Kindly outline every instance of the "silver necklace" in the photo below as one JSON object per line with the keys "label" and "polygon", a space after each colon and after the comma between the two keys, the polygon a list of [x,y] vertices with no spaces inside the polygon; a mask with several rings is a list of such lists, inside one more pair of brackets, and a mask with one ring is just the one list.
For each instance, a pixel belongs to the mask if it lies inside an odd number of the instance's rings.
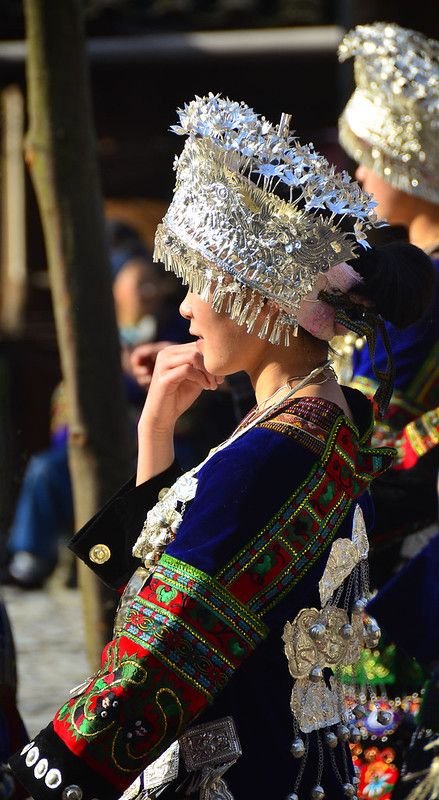
{"label": "silver necklace", "polygon": [[[213,449],[203,461],[180,477],[148,513],[141,532],[133,548],[133,555],[141,559],[146,569],[152,572],[164,549],[174,539],[182,520],[186,504],[194,498],[198,483],[196,475],[207,462],[220,451],[229,446],[270,415],[281,402],[285,402],[298,391],[310,383],[332,363],[328,359],[325,363],[314,369],[294,386],[281,401],[273,404],[259,413],[249,421],[244,421],[229,438]],[[282,386],[269,398],[265,402],[274,397]]]}

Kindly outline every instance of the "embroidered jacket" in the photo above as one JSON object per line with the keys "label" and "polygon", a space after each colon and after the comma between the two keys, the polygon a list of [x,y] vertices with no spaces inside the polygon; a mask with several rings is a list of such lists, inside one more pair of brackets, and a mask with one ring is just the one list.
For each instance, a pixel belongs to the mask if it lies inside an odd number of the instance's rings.
{"label": "embroidered jacket", "polygon": [[[418,322],[403,330],[398,329],[389,322],[385,323],[395,364],[395,383],[391,402],[385,418],[392,431],[399,432],[410,422],[431,409],[439,406],[439,258],[433,258],[432,262],[436,275],[437,286],[430,311]],[[351,385],[372,398],[377,386],[368,349],[366,346],[360,350],[355,350],[353,356],[353,377]],[[382,341],[378,341],[375,356],[376,370],[383,370],[386,365],[387,356]]]}
{"label": "embroidered jacket", "polygon": [[[152,577],[132,602],[123,630],[103,651],[101,668],[79,695],[68,700],[25,752],[12,758],[12,766],[35,800],[113,800],[191,724],[230,715],[234,718],[244,753],[226,777],[235,800],[282,800],[292,789],[299,765],[289,754],[293,731],[289,704],[292,685],[281,641],[282,626],[303,607],[318,604],[317,583],[322,574],[330,544],[337,536],[350,537],[354,507],[359,498],[367,521],[371,522],[370,481],[391,464],[392,450],[369,448],[372,417],[369,402],[349,388],[346,393],[357,425],[350,424],[337,405],[313,397],[284,402],[273,416],[212,457],[199,472],[196,496],[187,507],[176,538],[159,561]],[[130,554],[149,507],[155,503],[158,491],[176,478],[174,467],[140,487],[126,486],[74,538],[72,548],[110,585],[120,590],[138,563]],[[324,774],[322,780],[332,800],[344,797],[334,774]],[[318,754],[311,752],[303,786],[314,785]],[[98,552],[106,553],[100,564],[91,562]]]}

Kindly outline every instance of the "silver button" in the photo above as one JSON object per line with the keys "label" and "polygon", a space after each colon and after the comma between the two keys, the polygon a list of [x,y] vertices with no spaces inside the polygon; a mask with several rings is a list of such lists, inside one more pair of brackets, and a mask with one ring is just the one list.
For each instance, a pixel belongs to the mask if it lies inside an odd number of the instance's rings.
{"label": "silver button", "polygon": [[89,552],[89,557],[92,562],[98,564],[103,564],[109,560],[111,556],[111,550],[107,545],[103,544],[97,544],[92,547]]}
{"label": "silver button", "polygon": [[63,790],[62,795],[62,800],[82,800],[83,792],[81,788],[77,785],[69,785]]}

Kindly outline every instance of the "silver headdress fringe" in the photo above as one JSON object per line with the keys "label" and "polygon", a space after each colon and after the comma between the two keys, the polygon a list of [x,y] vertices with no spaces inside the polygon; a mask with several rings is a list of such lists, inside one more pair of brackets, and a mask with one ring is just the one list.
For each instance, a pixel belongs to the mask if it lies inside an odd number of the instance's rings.
{"label": "silver headdress fringe", "polygon": [[389,23],[375,23],[370,25],[358,26],[346,35],[339,48],[340,61],[355,57],[354,72],[357,87],[342,114],[339,122],[340,140],[343,147],[356,161],[370,168],[398,189],[439,204],[439,42],[427,38],[419,33]]}
{"label": "silver headdress fringe", "polygon": [[[189,136],[182,153],[175,163],[177,177],[173,200],[156,234],[154,257],[179,276],[189,288],[208,300],[216,311],[224,311],[251,333],[255,329],[264,300],[272,301],[270,318],[266,318],[257,335],[274,343],[289,343],[289,328],[297,328],[296,315],[301,300],[313,287],[318,273],[355,256],[357,243],[367,248],[366,231],[377,224],[374,208],[376,204],[345,172],[339,173],[310,145],[302,145],[289,131],[290,116],[283,114],[277,127],[245,105],[210,94],[203,98],[199,97],[178,111],[180,124],[172,127],[173,132]],[[288,199],[281,199],[273,190],[283,184]]]}

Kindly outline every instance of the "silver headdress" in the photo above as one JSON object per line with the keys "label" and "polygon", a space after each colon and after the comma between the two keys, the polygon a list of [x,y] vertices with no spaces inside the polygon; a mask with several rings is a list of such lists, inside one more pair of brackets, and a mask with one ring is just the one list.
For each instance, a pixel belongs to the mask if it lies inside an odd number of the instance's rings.
{"label": "silver headdress", "polygon": [[[297,327],[297,311],[301,300],[314,286],[318,273],[355,256],[356,244],[367,247],[366,230],[376,224],[375,203],[345,172],[340,174],[310,145],[302,146],[289,131],[290,116],[284,114],[276,127],[245,104],[210,95],[193,101],[178,111],[180,125],[172,127],[173,132],[189,136],[182,153],[175,163],[177,178],[173,200],[156,234],[154,255],[218,311],[223,310],[251,333],[255,328],[264,299],[272,300],[278,310],[274,320],[267,318],[258,335],[275,343],[289,342],[289,327]],[[281,183],[288,197],[282,200],[273,190]]]}
{"label": "silver headdress", "polygon": [[439,42],[427,38],[419,33],[386,23],[375,23],[357,27],[346,35],[339,49],[340,61],[355,56],[354,70],[357,87],[344,110],[339,123],[341,144],[356,161],[370,168],[398,189],[439,204]]}

